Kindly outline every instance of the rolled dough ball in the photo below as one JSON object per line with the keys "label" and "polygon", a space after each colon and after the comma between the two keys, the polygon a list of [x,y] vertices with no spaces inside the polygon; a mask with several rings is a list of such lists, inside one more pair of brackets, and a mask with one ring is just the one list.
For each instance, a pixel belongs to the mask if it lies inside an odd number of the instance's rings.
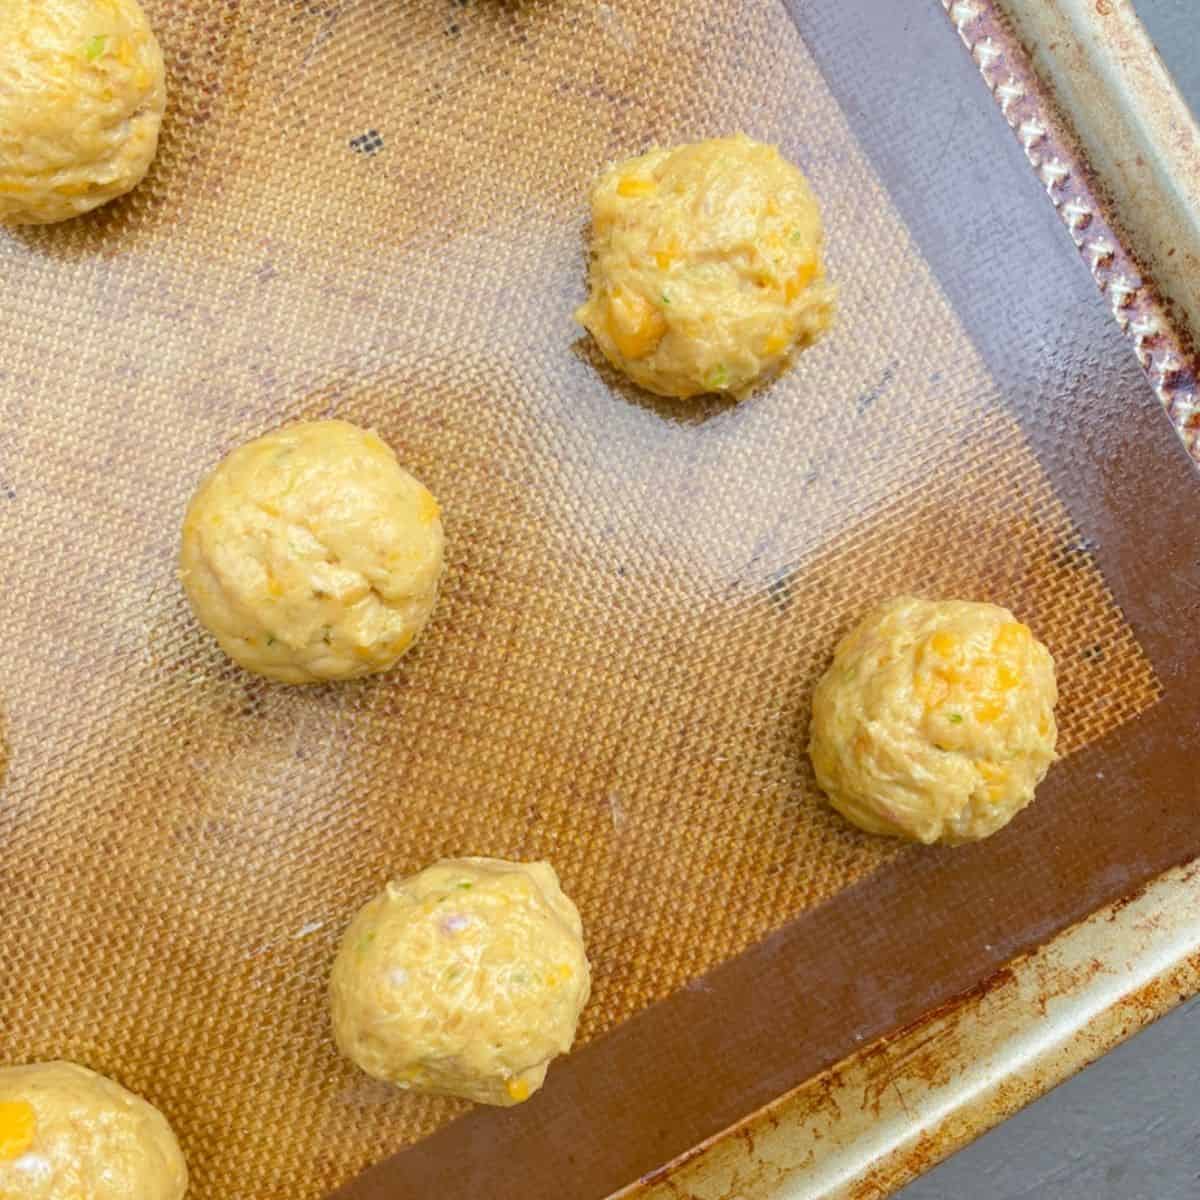
{"label": "rolled dough ball", "polygon": [[960,843],[992,835],[1028,804],[1054,758],[1057,734],[1054,711],[1057,695],[1054,662],[1047,648],[1005,608],[985,603],[925,600],[904,596],[889,601],[872,611],[837,647],[832,664],[814,692],[810,751],[818,782],[835,808],[864,830],[924,842]]}
{"label": "rolled dough ball", "polygon": [[48,1062],[0,1069],[0,1196],[7,1200],[180,1200],[187,1192],[187,1170],[178,1142],[164,1117],[157,1109],[112,1080],[69,1062]]}
{"label": "rolled dough ball", "polygon": [[154,156],[165,105],[164,64],[160,47],[137,0],[2,0],[0,14],[0,224],[45,224],[76,217],[129,191],[142,181]]}
{"label": "rolled dough ball", "polygon": [[786,367],[795,350],[814,343],[833,323],[833,290],[824,280],[821,215],[805,177],[775,149],[740,135],[649,152],[610,167],[593,187],[590,296],[575,318],[591,332],[608,360],[642,387],[664,396],[687,397],[707,392],[742,394]]}
{"label": "rolled dough ball", "polygon": [[555,871],[545,862],[521,864],[484,857],[442,861],[415,875],[392,882],[360,910],[346,932],[333,967],[330,990],[334,1037],[341,1052],[369,1074],[405,1089],[463,1097],[482,1103],[507,1106],[523,1101],[542,1086],[551,1059],[571,1048],[580,1014],[590,994],[590,974],[578,911],[561,889]]}
{"label": "rolled dough ball", "polygon": [[291,424],[235,449],[200,485],[184,521],[180,566],[183,585],[198,619],[240,666],[281,682],[295,684],[347,679],[389,669],[412,644],[433,610],[443,566],[443,529],[436,500],[420,482],[400,467],[393,452],[378,436],[341,420]]}

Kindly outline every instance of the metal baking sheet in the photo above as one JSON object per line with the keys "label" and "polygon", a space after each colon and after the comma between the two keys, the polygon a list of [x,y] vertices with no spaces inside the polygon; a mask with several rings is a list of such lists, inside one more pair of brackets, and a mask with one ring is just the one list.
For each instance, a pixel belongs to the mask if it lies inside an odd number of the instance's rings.
{"label": "metal baking sheet", "polygon": [[[0,931],[0,1006],[6,1058],[72,1057],[115,1076],[162,1107],[181,1134],[200,1199],[431,1194],[601,1198],[648,1177],[882,1036],[924,1020],[1076,921],[1200,850],[1188,753],[1197,723],[1197,668],[1177,635],[1194,615],[1198,566],[1176,535],[1199,497],[1188,459],[939,5],[705,3],[150,3],[167,52],[173,99],[156,170],[132,198],[72,225],[3,239],[0,543],[6,547],[0,686],[10,758],[0,802],[7,917]],[[334,413],[376,427],[442,500],[451,548],[446,591],[428,636],[392,676],[349,687],[296,692],[254,681],[226,664],[190,620],[173,574],[178,520],[198,474],[230,446],[287,418]],[[743,405],[662,403],[625,387],[598,362],[568,316],[582,293],[586,187],[599,164],[647,145],[737,129],[777,142],[805,168],[822,200],[842,308],[838,329],[780,383]],[[584,914],[597,980],[580,1045],[533,1102],[502,1114],[387,1093],[336,1058],[322,1000],[330,952],[350,912],[388,876],[463,851],[552,859]],[[1063,759],[1031,810],[989,843],[953,852],[909,850],[852,832],[819,801],[803,753],[807,695],[839,635],[870,598],[903,589],[985,597],[1012,605],[1046,638],[1060,663]]]}

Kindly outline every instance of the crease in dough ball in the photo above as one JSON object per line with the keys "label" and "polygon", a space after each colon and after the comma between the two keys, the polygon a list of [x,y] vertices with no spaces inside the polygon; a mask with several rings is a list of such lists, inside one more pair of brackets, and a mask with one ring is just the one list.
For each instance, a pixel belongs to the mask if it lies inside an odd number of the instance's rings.
{"label": "crease in dough ball", "polygon": [[821,212],[804,175],[773,148],[741,135],[651,151],[608,167],[593,188],[589,299],[574,314],[613,365],[646,390],[669,397],[690,397],[712,391],[740,396],[786,369],[796,351],[814,343],[832,325],[835,293],[824,277]]}
{"label": "crease in dough ball", "polygon": [[184,520],[180,561],[181,579],[196,616],[232,659],[247,669],[282,683],[300,684],[349,679],[387,670],[412,646],[433,610],[443,569],[444,535],[438,504],[428,489],[398,464],[394,452],[375,434],[338,419],[290,424],[233,450],[200,485]]}
{"label": "crease in dough ball", "polygon": [[137,0],[0,0],[0,184],[0,224],[49,224],[81,215],[130,191],[145,177],[156,151],[166,96],[161,48]]}
{"label": "crease in dough ball", "polygon": [[932,601],[902,595],[879,606],[839,643],[832,663],[814,691],[810,752],[818,783],[834,807],[863,830],[926,843],[960,843],[986,837],[1006,825],[1031,799],[1055,757],[1057,691],[1053,658],[1045,646],[1005,608],[990,604],[954,600]]}
{"label": "crease in dough ball", "polygon": [[13,1200],[182,1200],[188,1187],[187,1167],[175,1136],[163,1115],[153,1106],[114,1081],[76,1064],[59,1061],[0,1068],[0,1196]]}
{"label": "crease in dough ball", "polygon": [[334,1040],[343,1054],[368,1074],[408,1090],[461,1097],[485,1104],[508,1106],[522,1102],[542,1086],[551,1060],[570,1049],[591,985],[580,917],[548,862],[514,863],[488,857],[441,861],[414,875],[393,881],[358,912],[345,933],[331,972],[330,995]]}

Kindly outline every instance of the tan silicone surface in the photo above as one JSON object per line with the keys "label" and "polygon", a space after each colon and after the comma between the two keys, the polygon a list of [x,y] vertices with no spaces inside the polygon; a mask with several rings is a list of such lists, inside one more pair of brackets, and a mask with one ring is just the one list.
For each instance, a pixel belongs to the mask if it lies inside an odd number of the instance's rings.
{"label": "tan silicone surface", "polygon": [[[338,1058],[329,1034],[324,984],[347,919],[386,880],[446,855],[551,860],[583,916],[596,982],[580,1035],[591,1039],[902,852],[853,829],[818,799],[806,757],[807,699],[839,636],[874,600],[905,590],[1007,604],[1048,644],[1059,663],[1061,751],[1067,754],[1148,707],[1159,688],[1068,516],[863,156],[782,6],[702,0],[655,3],[150,0],[168,62],[171,99],[157,165],[133,196],[63,227],[0,236],[0,548],[0,702],[11,755],[0,797],[0,1026],[5,1060],[72,1058],[113,1076],[163,1109],[182,1139],[197,1200],[306,1200],[447,1120],[456,1103],[391,1094]],[[229,448],[288,419],[333,415],[376,428],[442,503],[449,561],[442,598],[422,641],[390,675],[334,688],[285,690],[236,670],[192,620],[174,572],[179,524],[196,481]],[[570,317],[585,293],[584,232],[589,182],[606,161],[647,147],[738,130],[782,144],[821,198],[840,321],[785,379],[743,405],[662,401],[630,389],[603,366]]]}

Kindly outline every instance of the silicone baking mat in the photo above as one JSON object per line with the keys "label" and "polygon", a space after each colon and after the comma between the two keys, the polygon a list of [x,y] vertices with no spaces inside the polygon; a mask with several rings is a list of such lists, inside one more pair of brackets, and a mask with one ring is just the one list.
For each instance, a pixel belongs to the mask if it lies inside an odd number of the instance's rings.
{"label": "silicone baking mat", "polygon": [[[70,1057],[113,1075],[164,1108],[185,1145],[197,1200],[321,1197],[405,1146],[354,1195],[602,1196],[677,1154],[871,1036],[971,985],[996,964],[1164,861],[1200,849],[1172,782],[1181,749],[1152,745],[1153,715],[1193,703],[1179,646],[1163,634],[1187,609],[1159,573],[1171,567],[1142,522],[1168,527],[1197,493],[1147,390],[1093,322],[1087,277],[1068,256],[1032,263],[1023,223],[1043,200],[1020,189],[972,275],[935,252],[937,223],[973,222],[969,177],[1008,146],[956,147],[954,118],[991,101],[969,74],[938,117],[942,153],[928,156],[929,122],[906,111],[902,76],[851,83],[857,55],[888,59],[889,18],[853,24],[871,5],[830,0],[798,7],[717,0],[664,2],[150,2],[170,65],[171,103],[158,163],[135,195],[87,219],[0,239],[1,698],[10,759],[0,798],[0,1024],[6,1061]],[[288,691],[234,670],[191,620],[174,574],[178,526],[197,477],[232,446],[289,418],[336,415],[376,428],[442,501],[451,560],[442,601],[422,642],[389,676],[343,687]],[[783,380],[742,405],[664,402],[627,387],[601,364],[569,316],[583,294],[587,186],[600,165],[648,146],[740,130],[776,143],[808,172],[826,215],[829,268],[841,291],[838,327]],[[460,852],[552,860],[584,916],[596,982],[576,1053],[528,1106],[454,1121],[465,1105],[389,1093],[336,1057],[323,995],[330,957],[349,915],[390,876]],[[839,635],[872,601],[901,590],[990,599],[1014,607],[1049,644],[1059,664],[1063,754],[1036,807],[987,845],[946,855],[859,835],[820,803],[804,753],[808,696]],[[1144,819],[1128,822],[1130,794],[1103,784],[1146,760],[1163,780]],[[912,7],[945,62],[969,65],[933,2]],[[864,124],[864,109],[890,81],[895,103]],[[1123,455],[1122,494],[1103,475],[1113,445]],[[1000,276],[1014,300],[987,313]]]}

